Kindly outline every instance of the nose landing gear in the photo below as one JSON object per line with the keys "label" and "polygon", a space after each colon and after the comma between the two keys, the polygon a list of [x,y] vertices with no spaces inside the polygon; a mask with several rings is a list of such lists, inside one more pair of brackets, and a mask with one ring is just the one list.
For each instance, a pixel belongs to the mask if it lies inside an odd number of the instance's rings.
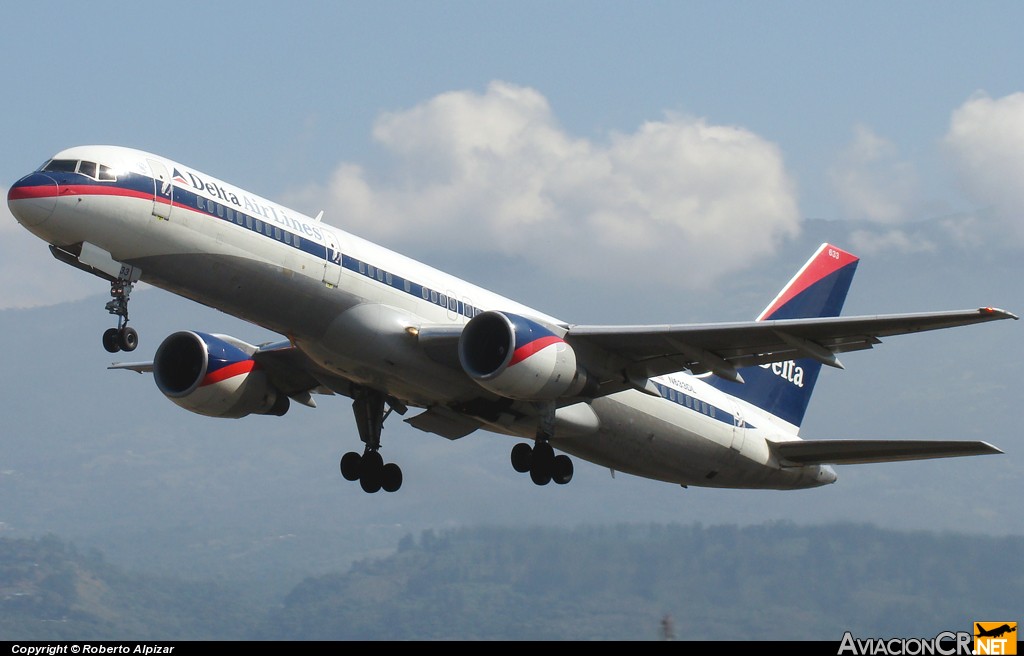
{"label": "nose landing gear", "polygon": [[118,317],[118,327],[107,329],[102,335],[102,344],[107,352],[114,353],[122,350],[127,352],[134,351],[138,345],[139,338],[137,331],[127,325],[128,321],[128,304],[133,285],[139,278],[141,272],[134,267],[127,265],[121,265],[119,276],[110,282],[110,294],[112,298],[104,307],[108,312]]}

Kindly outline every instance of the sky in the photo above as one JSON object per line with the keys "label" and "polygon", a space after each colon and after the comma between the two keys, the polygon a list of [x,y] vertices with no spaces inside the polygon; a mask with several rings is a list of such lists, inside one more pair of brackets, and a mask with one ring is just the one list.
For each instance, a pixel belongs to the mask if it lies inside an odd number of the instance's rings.
{"label": "sky", "polygon": [[[748,319],[764,306],[721,299],[715,316],[691,316],[663,295],[695,298],[762,270],[791,271],[799,262],[779,261],[815,220],[844,222],[845,247],[899,275],[904,257],[955,254],[982,262],[1019,261],[1024,241],[1024,108],[1022,3],[1008,2],[554,2],[333,2],[17,3],[7,8],[0,29],[0,66],[7,100],[0,107],[0,189],[65,147],[107,142],[155,152],[306,213],[325,211],[325,221],[565,318],[589,324]],[[17,224],[3,205],[0,215],[0,309],[34,308],[94,297],[100,315],[104,284],[50,258],[43,245]],[[897,396],[906,379],[860,383],[879,397]],[[1024,294],[999,301],[1010,310],[1024,311]],[[1018,357],[1005,344],[987,354],[1001,361]],[[870,311],[926,310],[912,300],[905,306]]]}

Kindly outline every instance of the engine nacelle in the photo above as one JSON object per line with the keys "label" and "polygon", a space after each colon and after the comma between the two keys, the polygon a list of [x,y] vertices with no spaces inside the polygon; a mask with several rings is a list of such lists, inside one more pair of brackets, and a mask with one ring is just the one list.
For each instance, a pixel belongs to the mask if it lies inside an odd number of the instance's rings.
{"label": "engine nacelle", "polygon": [[532,319],[509,313],[490,311],[479,314],[469,321],[462,332],[459,342],[459,356],[461,365],[468,375],[484,388],[503,397],[521,400],[552,400],[575,395],[583,389],[587,379],[585,372],[578,367],[575,352],[554,330]]}
{"label": "engine nacelle", "polygon": [[289,409],[289,398],[278,392],[268,381],[265,373],[251,357],[257,348],[228,336],[182,331],[168,336],[158,348],[154,358],[153,373],[157,385],[163,394],[176,404],[192,412],[212,417],[238,418],[253,414],[283,415]]}

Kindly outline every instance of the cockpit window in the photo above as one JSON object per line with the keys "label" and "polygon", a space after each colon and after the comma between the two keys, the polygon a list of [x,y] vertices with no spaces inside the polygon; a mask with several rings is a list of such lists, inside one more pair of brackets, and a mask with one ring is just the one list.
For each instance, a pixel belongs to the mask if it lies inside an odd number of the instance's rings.
{"label": "cockpit window", "polygon": [[52,159],[40,169],[44,172],[57,172],[72,173],[77,172],[96,180],[103,181],[116,181],[117,177],[113,169],[109,166],[89,161],[77,160]]}
{"label": "cockpit window", "polygon": [[95,179],[97,176],[97,165],[95,162],[83,161],[79,161],[78,172],[84,175],[86,175]]}
{"label": "cockpit window", "polygon": [[77,160],[73,160],[53,159],[43,167],[42,171],[47,172],[67,172],[71,173],[75,172],[78,162]]}

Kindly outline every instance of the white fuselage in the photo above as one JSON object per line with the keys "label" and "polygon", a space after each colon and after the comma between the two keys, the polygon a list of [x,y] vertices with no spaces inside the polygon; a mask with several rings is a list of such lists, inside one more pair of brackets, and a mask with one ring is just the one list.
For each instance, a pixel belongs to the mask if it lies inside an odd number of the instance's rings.
{"label": "white fuselage", "polygon": [[[411,335],[422,325],[463,324],[481,310],[507,311],[565,328],[566,323],[173,161],[136,150],[110,146],[92,146],[66,149],[55,158],[104,162],[116,169],[117,181],[88,181],[63,188],[52,200],[12,201],[12,209],[25,227],[54,246],[68,247],[85,242],[105,251],[116,261],[139,267],[144,281],[283,334],[320,366],[358,384],[369,385],[410,406],[424,408],[476,398],[484,391],[462,371],[427,358]],[[610,469],[685,485],[786,489],[819,486],[836,480],[829,466],[779,467],[765,440],[797,439],[796,428],[687,374],[681,373],[652,379],[661,397],[630,390],[557,409],[554,447]],[[475,417],[492,431],[533,439],[537,423],[511,413],[496,417]]]}

